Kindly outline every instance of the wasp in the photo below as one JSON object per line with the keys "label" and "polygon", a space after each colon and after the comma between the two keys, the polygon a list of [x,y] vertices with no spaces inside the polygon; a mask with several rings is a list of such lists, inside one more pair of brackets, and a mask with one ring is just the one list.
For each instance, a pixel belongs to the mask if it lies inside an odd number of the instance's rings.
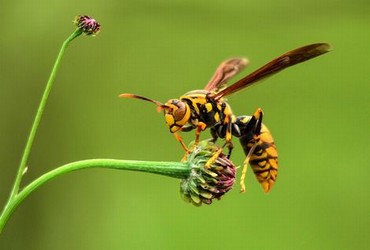
{"label": "wasp", "polygon": [[[246,156],[240,180],[241,192],[245,192],[245,186],[244,181],[247,170],[247,166],[250,164],[257,179],[266,193],[270,191],[276,180],[278,168],[278,155],[275,143],[271,133],[267,127],[262,123],[263,116],[263,112],[261,108],[257,109],[252,116],[235,116],[232,111],[230,106],[224,97],[239,91],[263,79],[289,67],[316,57],[326,53],[330,51],[330,45],[326,43],[317,43],[298,48],[285,53],[269,62],[263,66],[231,85],[227,87],[227,81],[246,67],[249,62],[244,58],[232,58],[221,63],[210,80],[202,90],[194,90],[186,93],[178,99],[171,99],[164,103],[145,97],[134,94],[124,93],[119,97],[140,99],[154,103],[158,110],[164,110],[165,121],[170,131],[180,143],[187,153],[191,152],[192,148],[188,149],[179,133],[195,130],[195,141],[194,145],[197,145],[201,132],[209,128],[212,136],[211,140],[214,142],[219,138],[225,139],[225,143],[223,149],[226,145],[229,150],[228,156],[230,157],[233,148],[232,139],[233,135],[238,138]],[[215,155],[214,159],[219,156]]]}

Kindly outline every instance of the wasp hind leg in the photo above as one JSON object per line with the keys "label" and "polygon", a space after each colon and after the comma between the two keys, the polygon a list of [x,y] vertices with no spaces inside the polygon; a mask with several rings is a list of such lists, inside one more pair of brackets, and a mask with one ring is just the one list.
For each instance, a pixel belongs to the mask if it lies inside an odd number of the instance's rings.
{"label": "wasp hind leg", "polygon": [[240,192],[245,192],[245,178],[248,167],[248,165],[255,150],[258,144],[259,139],[261,131],[262,121],[263,114],[262,109],[258,108],[256,111],[246,124],[244,129],[243,134],[240,138],[240,140],[246,154],[246,158],[243,164],[242,175],[241,173],[240,182]]}

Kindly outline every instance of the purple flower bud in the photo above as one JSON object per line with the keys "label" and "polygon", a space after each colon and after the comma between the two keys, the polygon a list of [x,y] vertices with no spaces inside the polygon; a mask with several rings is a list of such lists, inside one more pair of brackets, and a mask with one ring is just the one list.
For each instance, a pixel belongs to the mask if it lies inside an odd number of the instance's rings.
{"label": "purple flower bud", "polygon": [[88,16],[84,15],[78,15],[80,16],[76,16],[73,22],[84,34],[89,35],[95,36],[100,30],[100,24],[94,19]]}

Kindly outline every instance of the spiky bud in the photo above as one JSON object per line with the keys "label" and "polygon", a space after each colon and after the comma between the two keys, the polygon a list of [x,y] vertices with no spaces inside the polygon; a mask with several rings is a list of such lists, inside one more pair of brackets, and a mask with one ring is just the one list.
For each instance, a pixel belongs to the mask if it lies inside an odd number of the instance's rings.
{"label": "spiky bud", "polygon": [[196,206],[200,206],[203,203],[210,205],[214,199],[219,199],[227,192],[232,189],[235,179],[236,169],[232,162],[221,152],[215,160],[211,160],[212,164],[208,167],[205,166],[208,161],[219,152],[219,147],[213,143],[207,140],[205,141],[201,141],[188,156],[186,160],[191,164],[191,171],[189,177],[181,181],[180,190],[181,195],[184,200],[191,203]]}

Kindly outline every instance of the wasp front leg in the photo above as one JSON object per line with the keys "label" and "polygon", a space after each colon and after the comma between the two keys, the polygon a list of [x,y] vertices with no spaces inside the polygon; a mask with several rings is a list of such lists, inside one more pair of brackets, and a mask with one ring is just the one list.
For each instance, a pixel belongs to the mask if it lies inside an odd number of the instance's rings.
{"label": "wasp front leg", "polygon": [[206,124],[202,122],[198,122],[198,124],[196,126],[190,125],[185,126],[181,128],[181,131],[184,132],[188,132],[194,129],[196,129],[195,136],[194,146],[193,147],[199,144],[199,140],[201,132],[205,130],[207,126]]}
{"label": "wasp front leg", "polygon": [[179,134],[175,132],[174,134],[173,132],[173,134],[175,138],[181,145],[183,149],[184,149],[187,153],[188,149],[184,142],[182,138]]}
{"label": "wasp front leg", "polygon": [[191,153],[194,149],[199,143],[199,140],[201,132],[205,130],[206,126],[206,124],[202,122],[200,122],[196,125],[198,126],[186,126],[182,127],[181,131],[187,132],[192,130],[196,128],[195,137],[196,135],[195,140],[193,144],[190,149],[186,147],[186,146],[183,141],[181,136],[175,132],[174,135],[177,141],[179,141],[181,145],[186,152],[182,160],[183,161],[188,157],[189,153]]}

